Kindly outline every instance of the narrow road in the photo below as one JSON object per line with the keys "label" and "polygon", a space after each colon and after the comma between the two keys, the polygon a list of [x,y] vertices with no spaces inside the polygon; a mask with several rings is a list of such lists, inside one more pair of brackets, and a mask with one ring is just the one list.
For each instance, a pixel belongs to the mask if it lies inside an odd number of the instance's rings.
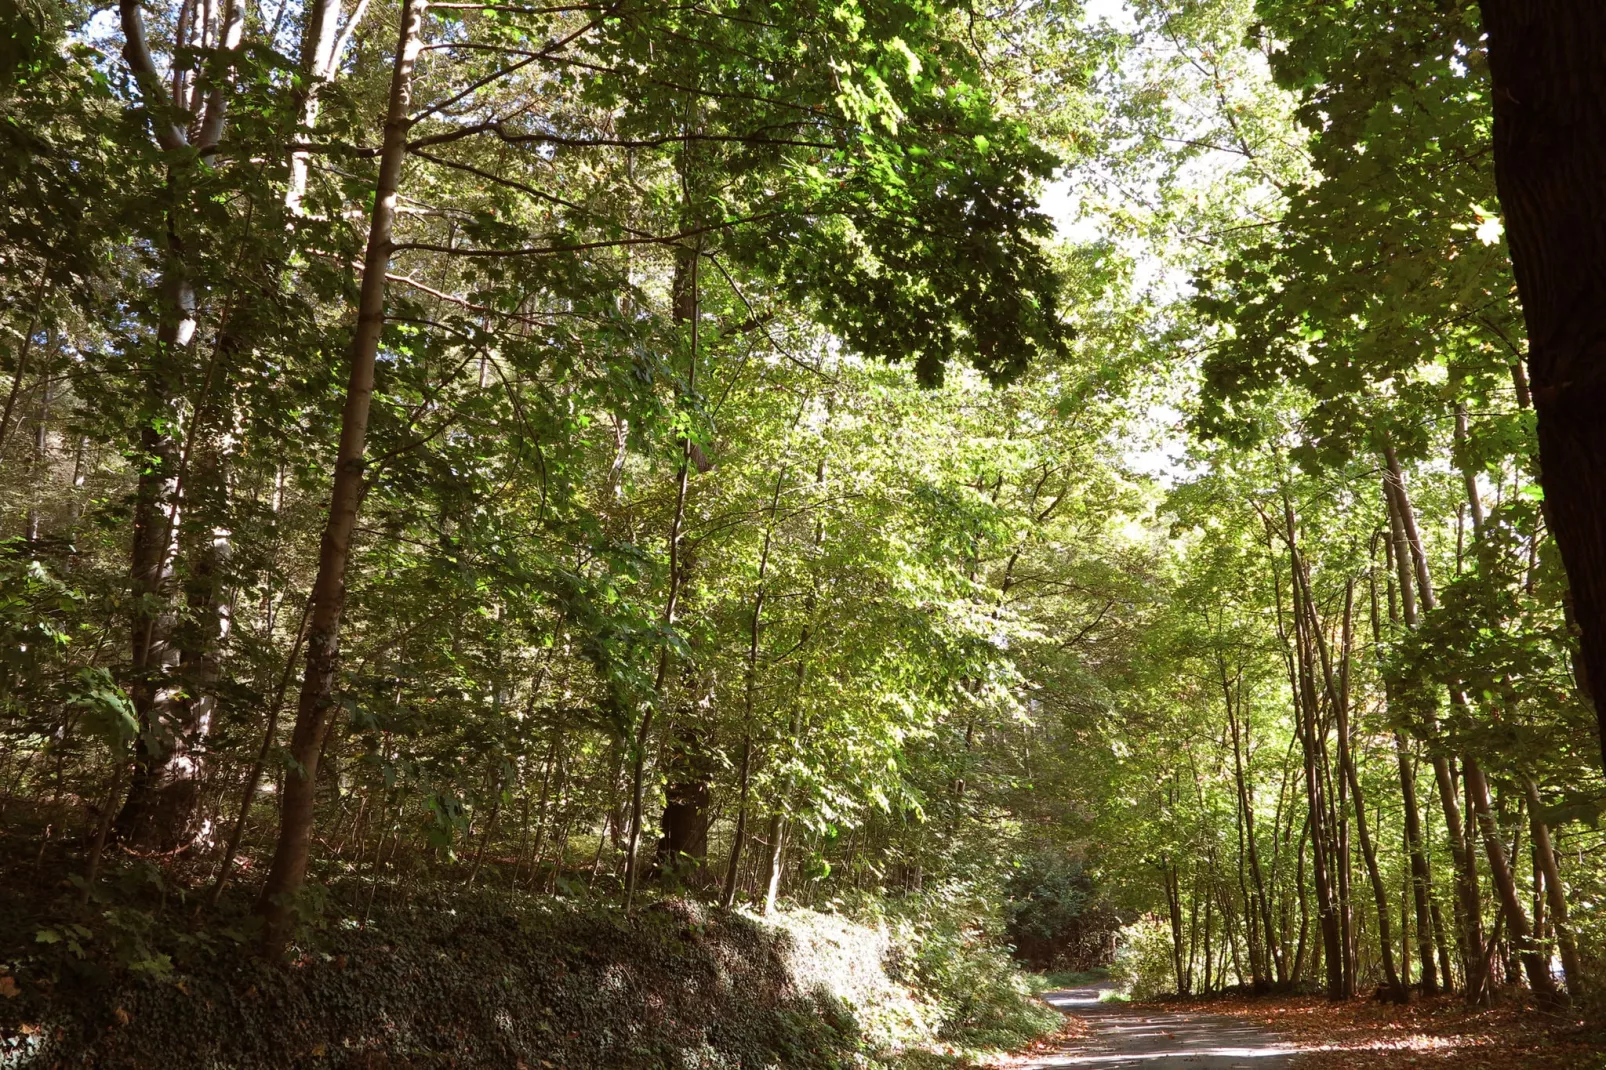
{"label": "narrow road", "polygon": [[1068,1067],[1101,1070],[1281,1070],[1292,1067],[1298,1050],[1269,1033],[1230,1018],[1188,1013],[1171,1013],[1154,1006],[1099,1002],[1102,988],[1084,988],[1045,993],[1043,998],[1052,1006],[1089,1022],[1091,1035],[1032,1065],[1034,1070]]}

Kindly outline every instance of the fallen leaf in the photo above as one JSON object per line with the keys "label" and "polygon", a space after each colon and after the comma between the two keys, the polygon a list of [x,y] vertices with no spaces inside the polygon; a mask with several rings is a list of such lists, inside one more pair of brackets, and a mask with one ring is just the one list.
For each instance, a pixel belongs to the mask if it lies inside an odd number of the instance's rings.
{"label": "fallen leaf", "polygon": [[8,975],[4,976],[0,976],[0,996],[9,999],[17,998],[20,994],[20,990],[13,977]]}
{"label": "fallen leaf", "polygon": [[117,1007],[114,1012],[114,1016],[117,1020],[119,1024],[126,1026],[130,1024],[131,1018],[130,1014],[122,1007]]}

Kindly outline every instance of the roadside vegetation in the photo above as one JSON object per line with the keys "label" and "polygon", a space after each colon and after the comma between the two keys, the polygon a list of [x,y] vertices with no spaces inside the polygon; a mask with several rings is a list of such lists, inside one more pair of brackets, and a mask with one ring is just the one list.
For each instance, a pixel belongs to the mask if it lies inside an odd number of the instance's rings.
{"label": "roadside vegetation", "polygon": [[[1569,138],[1521,131],[1578,85],[1567,56],[1531,63],[1519,4],[1177,0],[970,5],[922,0],[529,4],[411,0],[0,0],[0,1025],[4,1065],[138,1065],[163,1045],[200,1065],[825,1066],[973,1060],[1033,1043],[1061,1026],[1032,992],[1110,977],[1112,998],[1236,994],[1538,1013],[1583,1029],[1606,1005],[1606,849],[1598,688],[1606,663],[1606,488],[1591,385],[1605,265],[1588,260],[1606,163],[1534,163]],[[1606,15],[1565,3],[1569,39],[1606,49]]]}

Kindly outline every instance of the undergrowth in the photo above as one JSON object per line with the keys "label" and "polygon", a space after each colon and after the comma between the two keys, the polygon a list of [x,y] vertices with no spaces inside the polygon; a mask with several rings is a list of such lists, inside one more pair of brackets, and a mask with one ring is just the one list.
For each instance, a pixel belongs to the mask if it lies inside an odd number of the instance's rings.
{"label": "undergrowth", "polygon": [[0,929],[0,1067],[352,1067],[356,1068],[509,1067],[844,1070],[874,1066],[960,1065],[986,1051],[1020,1048],[1061,1023],[987,933],[929,900],[835,904],[835,911],[786,911],[767,919],[675,899],[652,903],[628,918],[615,907],[576,900],[427,885],[374,897],[336,883],[309,914],[326,920],[305,933],[289,965],[268,964],[249,953],[254,934],[247,895],[226,898],[217,912],[201,911],[184,889],[165,887],[159,867],[131,862],[110,876],[85,907],[66,880],[48,906],[13,887],[6,899],[33,904]]}

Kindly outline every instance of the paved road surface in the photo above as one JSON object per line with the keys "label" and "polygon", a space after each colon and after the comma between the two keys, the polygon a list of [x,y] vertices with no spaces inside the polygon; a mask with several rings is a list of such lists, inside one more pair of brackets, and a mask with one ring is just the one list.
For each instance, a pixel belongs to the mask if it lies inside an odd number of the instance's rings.
{"label": "paved road surface", "polygon": [[1083,1068],[1090,1070],[1282,1070],[1293,1067],[1297,1050],[1270,1033],[1229,1018],[1196,1014],[1171,1013],[1152,1006],[1100,1003],[1098,987],[1045,993],[1047,1003],[1089,1021],[1092,1035],[1033,1065],[1034,1069]]}

